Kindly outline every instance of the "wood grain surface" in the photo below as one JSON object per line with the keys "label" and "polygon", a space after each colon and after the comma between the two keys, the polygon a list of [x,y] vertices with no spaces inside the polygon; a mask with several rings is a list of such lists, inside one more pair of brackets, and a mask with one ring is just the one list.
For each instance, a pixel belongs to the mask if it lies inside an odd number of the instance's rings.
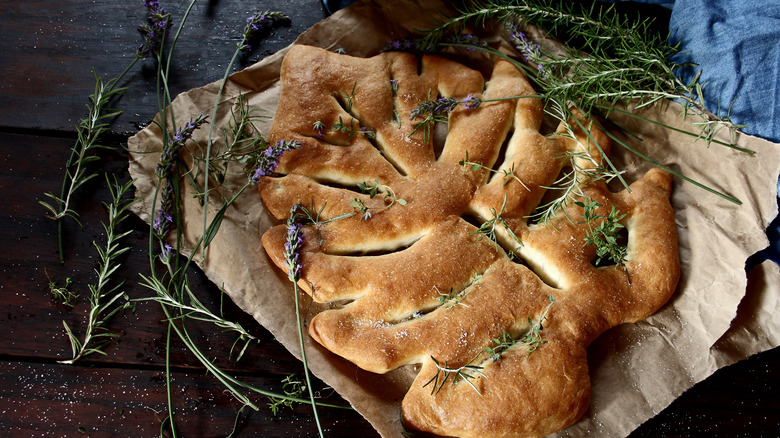
{"label": "wood grain surface", "polygon": [[[103,0],[23,1],[0,0],[0,65],[4,74],[0,84],[0,197],[0,357],[0,436],[104,437],[171,436],[164,423],[169,408],[166,386],[166,354],[170,354],[173,408],[180,437],[226,437],[235,429],[235,437],[311,437],[317,434],[311,408],[303,404],[273,416],[263,396],[252,396],[261,410],[243,409],[178,341],[167,348],[167,325],[159,305],[145,300],[151,292],[139,284],[139,275],[148,272],[147,226],[133,216],[122,227],[132,233],[124,240],[132,249],[122,257],[117,277],[125,279],[124,291],[136,302],[133,309],[123,310],[112,319],[108,328],[121,336],[105,349],[105,355],[92,355],[71,366],[57,362],[70,356],[70,346],[63,330],[63,321],[81,334],[89,307],[84,297],[72,309],[51,298],[48,283],[72,278],[72,289],[86,295],[88,285],[94,282],[97,253],[93,244],[104,240],[101,223],[107,217],[102,203],[111,200],[104,179],[97,178],[79,190],[75,206],[81,213],[81,224],[67,219],[64,229],[65,264],[59,262],[56,225],[38,203],[46,192],[60,192],[65,164],[75,140],[75,125],[85,113],[88,95],[94,86],[93,69],[102,77],[116,76],[131,60],[140,41],[136,27],[145,20],[144,2]],[[780,349],[774,349],[723,369],[682,395],[678,400],[629,436],[633,437],[780,437]],[[196,2],[179,40],[172,66],[171,90],[176,94],[221,78],[249,14],[275,9],[292,16],[292,25],[275,30],[235,67],[240,69],[280,49],[326,15],[319,0],[264,1],[216,0]],[[235,337],[207,325],[192,325],[192,332],[208,356],[231,374],[258,387],[280,392],[282,379],[292,373],[301,374],[301,365],[267,331],[227,300],[221,301],[220,289],[194,268],[191,273],[192,287],[210,308],[222,309],[227,319],[238,321],[257,338],[238,362],[228,358]],[[103,154],[94,169],[128,179],[125,141],[157,112],[153,63],[146,59],[122,81],[128,89],[116,106],[123,111],[102,142],[116,148]],[[368,422],[351,410],[320,408],[320,415],[327,437],[377,437]],[[163,0],[162,4],[178,21],[189,1]],[[314,383],[330,403],[346,403],[319,382]]]}

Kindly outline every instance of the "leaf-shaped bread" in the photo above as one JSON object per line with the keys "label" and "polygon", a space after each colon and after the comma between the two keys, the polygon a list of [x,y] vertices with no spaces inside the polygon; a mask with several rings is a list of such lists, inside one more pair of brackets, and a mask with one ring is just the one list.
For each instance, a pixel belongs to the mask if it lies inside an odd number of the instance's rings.
{"label": "leaf-shaped bread", "polygon": [[[319,302],[337,304],[311,318],[309,334],[326,348],[369,371],[383,373],[407,364],[420,364],[420,372],[403,401],[403,419],[410,428],[445,436],[480,437],[538,437],[573,424],[588,407],[590,391],[586,347],[610,327],[648,317],[667,301],[675,289],[680,271],[674,213],[669,203],[671,176],[655,168],[622,192],[612,193],[602,179],[578,184],[578,192],[551,223],[533,223],[528,220],[563,170],[573,164],[583,176],[608,152],[608,138],[584,118],[567,124],[579,128],[542,136],[543,103],[537,98],[495,99],[536,94],[524,75],[508,61],[498,60],[487,83],[478,71],[442,57],[393,52],[362,59],[297,45],[287,53],[281,70],[282,89],[269,140],[300,141],[301,148],[285,153],[276,172],[284,176],[263,178],[259,185],[262,200],[273,215],[284,220],[296,203],[318,213],[318,223],[305,226],[299,286]],[[595,266],[596,248],[585,243],[596,222],[581,220],[587,201],[595,201],[592,213],[603,222],[615,208],[627,233],[625,258],[615,266]],[[446,138],[441,146],[411,116],[420,104],[442,97],[482,99],[477,109],[458,104],[448,115]],[[284,270],[286,230],[281,224],[265,232],[262,243],[273,262]],[[357,206],[365,206],[372,217],[360,214],[327,221],[354,212]],[[375,188],[374,193],[359,191],[361,183]]]}

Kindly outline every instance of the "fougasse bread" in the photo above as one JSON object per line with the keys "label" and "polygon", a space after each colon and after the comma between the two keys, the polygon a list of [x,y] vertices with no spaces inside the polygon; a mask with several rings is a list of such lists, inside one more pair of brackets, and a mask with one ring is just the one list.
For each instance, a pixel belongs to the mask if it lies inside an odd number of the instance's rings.
{"label": "fougasse bread", "polygon": [[[523,73],[508,61],[499,58],[487,80],[476,70],[440,56],[390,52],[363,59],[301,45],[292,47],[282,63],[280,99],[268,140],[298,141],[300,148],[284,153],[274,176],[263,177],[258,185],[263,202],[276,219],[285,220],[296,203],[316,215],[304,228],[299,286],[317,302],[334,304],[311,319],[308,332],[321,346],[369,371],[381,374],[408,364],[417,364],[420,371],[402,402],[402,419],[410,430],[457,437],[539,437],[574,424],[588,408],[591,393],[586,347],[604,331],[619,324],[641,320],[657,310],[673,295],[680,273],[674,212],[670,205],[671,175],[653,168],[626,189],[613,194],[603,180],[586,178],[609,150],[609,138],[584,117],[562,125],[554,134],[542,135],[543,104],[538,97],[500,98],[536,95]],[[610,265],[596,265],[596,247],[586,242],[594,227],[611,215],[624,229],[624,259]],[[549,187],[569,168],[579,179],[562,210],[547,221],[532,220]],[[426,129],[414,112],[425,102],[449,97],[461,101],[446,113],[446,138]],[[285,271],[286,225],[281,223],[263,234],[263,245],[271,260]]]}

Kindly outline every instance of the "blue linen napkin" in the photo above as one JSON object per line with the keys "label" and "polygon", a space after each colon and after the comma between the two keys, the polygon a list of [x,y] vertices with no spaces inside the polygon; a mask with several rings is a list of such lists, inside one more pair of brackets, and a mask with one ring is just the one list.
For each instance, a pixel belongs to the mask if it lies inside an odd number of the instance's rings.
{"label": "blue linen napkin", "polygon": [[[745,132],[780,144],[780,0],[639,0],[647,3],[660,4],[671,9],[669,27],[671,44],[680,44],[681,53],[674,57],[673,61],[680,65],[688,64],[677,71],[678,76],[687,83],[701,70],[700,81],[704,83],[704,99],[706,107],[713,112],[729,116],[734,123],[746,125]],[[747,269],[767,259],[780,264],[780,217],[774,220],[767,229],[770,246],[748,260]],[[780,181],[777,188],[780,193]]]}

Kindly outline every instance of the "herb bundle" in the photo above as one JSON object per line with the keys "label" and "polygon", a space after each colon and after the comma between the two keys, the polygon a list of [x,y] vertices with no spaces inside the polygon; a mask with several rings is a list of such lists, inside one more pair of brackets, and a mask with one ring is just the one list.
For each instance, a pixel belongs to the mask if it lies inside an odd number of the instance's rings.
{"label": "herb bundle", "polygon": [[[632,20],[620,16],[612,6],[601,7],[594,4],[589,8],[579,8],[550,0],[473,0],[458,8],[455,15],[441,19],[435,28],[424,31],[420,39],[396,45],[428,53],[449,47],[480,51],[505,58],[527,73],[542,99],[549,103],[548,113],[566,125],[584,113],[588,123],[600,125],[614,113],[637,117],[649,123],[660,123],[634,114],[636,110],[670,101],[680,101],[683,118],[692,118],[692,130],[684,133],[703,140],[707,145],[717,144],[748,153],[754,152],[735,145],[735,136],[744,126],[732,123],[727,114],[713,113],[704,106],[702,95],[703,84],[698,82],[698,76],[689,84],[681,82],[674,73],[678,67],[670,59],[680,51],[651,29],[651,20]],[[468,27],[487,28],[505,27],[505,38],[512,43],[521,55],[520,60],[482,43],[477,44],[453,37],[462,34]],[[608,130],[604,130],[612,141],[641,158],[688,182],[737,204],[739,200],[692,179],[644,154]],[[533,41],[526,30],[534,25],[563,43],[563,51]],[[627,188],[627,184],[609,158],[604,157],[603,166]],[[715,135],[724,130],[731,134],[729,143],[718,139]],[[394,49],[395,45],[389,44],[388,50]]]}
{"label": "herb bundle", "polygon": [[[243,341],[243,346],[237,355],[239,359],[254,338],[242,327],[207,309],[189,288],[188,269],[199,251],[202,255],[219,230],[226,211],[246,189],[254,186],[259,178],[273,173],[284,152],[300,147],[300,143],[282,141],[270,146],[254,123],[260,116],[250,109],[244,97],[238,98],[232,112],[229,127],[221,134],[226,146],[223,152],[215,141],[214,125],[210,124],[206,143],[203,149],[192,140],[192,134],[205,123],[207,117],[201,116],[177,129],[174,124],[169,93],[163,84],[159,93],[161,104],[157,123],[162,132],[163,147],[153,205],[160,205],[150,226],[149,253],[150,276],[142,276],[143,284],[157,295],[151,299],[160,303],[168,319],[169,335],[175,334],[214,377],[218,379],[239,402],[255,410],[260,408],[244,393],[255,392],[270,398],[273,403],[311,403],[320,435],[324,436],[318,418],[317,405],[330,406],[335,405],[317,402],[308,375],[305,352],[303,358],[309,398],[304,400],[296,394],[279,394],[249,385],[232,377],[209,360],[189,333],[186,321],[195,320],[209,322],[224,330],[229,330],[237,333],[236,346]],[[182,181],[186,181],[192,187],[203,208],[203,234],[188,248],[180,228],[181,215]],[[250,40],[270,26],[287,23],[290,19],[281,13],[267,11],[249,18],[243,32],[242,39],[226,69],[215,101],[220,102],[228,75],[239,54],[251,49]],[[209,218],[210,200],[219,194],[212,189],[225,182],[229,165],[236,162],[244,164],[245,182],[228,197],[219,199],[219,209]],[[159,83],[166,84],[176,38],[168,50],[157,51]],[[167,424],[175,435],[175,422],[170,408]],[[161,229],[156,225],[168,222],[172,227]],[[191,251],[191,257],[183,257],[182,251]],[[217,107],[215,103],[211,119],[216,117]],[[157,271],[158,263],[163,265],[162,273]],[[189,154],[192,160],[185,160],[183,154]],[[180,33],[187,15],[179,27]],[[175,133],[169,134],[170,125]],[[169,394],[171,382],[168,378]]]}

